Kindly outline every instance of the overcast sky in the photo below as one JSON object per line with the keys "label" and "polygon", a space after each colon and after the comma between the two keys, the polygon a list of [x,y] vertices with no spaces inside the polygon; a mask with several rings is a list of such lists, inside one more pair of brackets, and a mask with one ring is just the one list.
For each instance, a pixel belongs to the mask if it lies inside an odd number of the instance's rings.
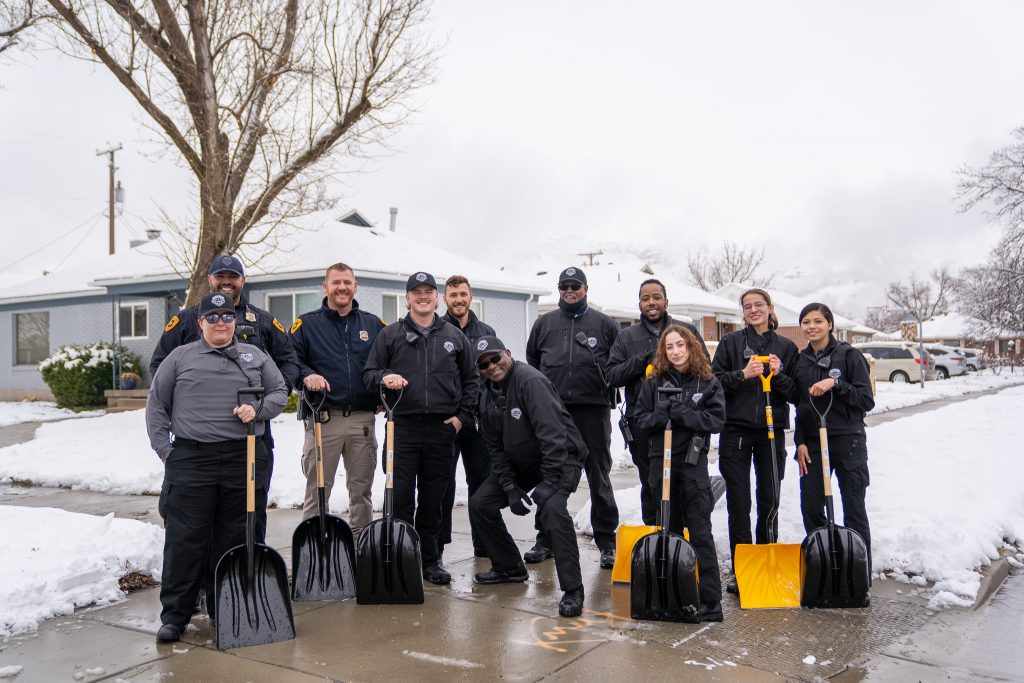
{"label": "overcast sky", "polygon": [[[509,265],[514,256],[533,253],[544,238],[562,236],[567,254],[617,244],[663,248],[666,257],[684,265],[688,249],[729,240],[768,247],[770,269],[788,274],[783,287],[797,294],[819,293],[848,312],[881,303],[886,282],[945,263],[958,268],[982,260],[1000,234],[980,213],[958,214],[953,194],[957,166],[982,163],[1024,120],[1024,74],[1018,45],[1024,5],[1016,2],[636,2],[525,1],[436,3],[430,29],[445,44],[436,83],[419,94],[419,114],[389,142],[392,150],[337,187],[342,207],[354,207],[386,226],[389,206],[399,206],[399,230],[433,237],[480,259]],[[106,253],[106,165],[94,152],[109,142],[122,142],[118,175],[128,190],[127,213],[118,230],[123,242],[159,220],[160,209],[179,216],[192,202],[188,176],[154,144],[134,105],[103,68],[49,53],[19,56],[17,64],[0,64],[0,196],[5,247],[0,253],[0,277],[35,274]],[[70,230],[39,255],[8,265]]]}

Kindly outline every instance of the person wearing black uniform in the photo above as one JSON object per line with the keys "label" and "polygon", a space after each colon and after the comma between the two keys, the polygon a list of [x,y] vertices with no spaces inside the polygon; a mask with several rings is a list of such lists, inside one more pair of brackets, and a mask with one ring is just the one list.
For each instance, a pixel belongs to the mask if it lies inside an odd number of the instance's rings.
{"label": "person wearing black uniform", "polygon": [[809,343],[799,354],[795,374],[798,401],[794,437],[797,448],[796,458],[800,469],[801,506],[805,530],[809,533],[827,523],[819,432],[821,415],[825,415],[831,468],[837,476],[843,506],[843,525],[859,533],[867,546],[869,566],[871,566],[871,538],[866,506],[866,490],[870,482],[864,417],[874,406],[867,361],[859,350],[833,337],[834,317],[829,307],[821,303],[810,303],[801,310],[799,320],[802,332]]}
{"label": "person wearing black uniform", "polygon": [[[570,267],[560,273],[557,286],[560,293],[559,310],[548,312],[536,320],[529,335],[526,351],[527,362],[548,377],[585,440],[589,454],[584,465],[591,496],[591,520],[595,542],[601,550],[600,567],[613,568],[615,560],[615,531],[618,526],[619,516],[610,477],[611,462],[610,443],[611,434],[610,411],[613,405],[613,391],[606,376],[608,354],[619,333],[619,326],[612,318],[587,306],[587,277],[580,268]],[[539,524],[536,545],[524,555],[527,562],[539,562],[554,555],[549,540]]]}
{"label": "person wearing black uniform", "polygon": [[[165,464],[164,478],[158,508],[166,526],[160,597],[162,608],[158,642],[176,642],[192,616],[201,579],[206,578],[207,592],[212,594],[215,565],[226,551],[245,542],[246,496],[246,423],[256,421],[255,432],[260,435],[268,421],[283,411],[289,390],[275,363],[256,346],[238,342],[235,336],[234,308],[228,295],[217,292],[206,295],[200,305],[201,339],[175,348],[162,362],[149,389],[146,418],[151,446]],[[265,441],[256,439],[256,504],[266,505],[269,456]],[[263,387],[263,401],[236,406],[238,388]],[[208,605],[211,619],[215,617],[213,603]]]}
{"label": "person wearing black uniform", "polygon": [[[765,371],[764,363],[756,358],[767,356],[769,370],[775,374],[771,380],[771,392],[776,451],[776,466],[780,482],[784,475],[786,458],[784,430],[789,427],[789,403],[795,399],[794,375],[798,350],[792,341],[777,334],[778,322],[770,295],[764,289],[752,288],[741,294],[740,303],[746,327],[723,336],[711,365],[725,392],[727,411],[726,425],[719,439],[719,468],[726,482],[730,551],[734,558],[736,544],[768,543],[767,520],[773,506],[774,486],[771,462],[771,445],[768,438],[765,399],[760,377]],[[756,479],[757,521],[755,535],[751,534],[750,520],[751,504],[750,473],[752,461]],[[737,583],[734,578],[726,586],[727,593],[738,593]],[[776,517],[772,536],[777,537],[778,523]]]}
{"label": "person wearing black uniform", "polygon": [[479,378],[466,336],[435,313],[438,303],[436,280],[429,273],[418,272],[408,278],[406,298],[410,313],[378,333],[363,372],[364,385],[374,391],[382,384],[395,401],[394,487],[394,513],[396,518],[414,524],[420,536],[424,579],[438,585],[450,584],[450,574],[442,568],[438,543],[442,502],[451,478],[451,459],[456,433],[472,422],[479,389]]}
{"label": "person wearing black uniform", "polygon": [[[235,318],[235,336],[239,342],[254,345],[273,359],[289,387],[294,386],[299,376],[299,365],[285,328],[267,311],[251,305],[241,293],[245,283],[244,268],[240,260],[233,255],[225,254],[215,258],[208,268],[208,281],[211,291],[227,295],[233,302]],[[193,306],[182,310],[168,321],[153,353],[149,368],[151,377],[155,377],[158,368],[165,358],[177,347],[197,340],[201,337],[199,307]],[[273,440],[269,421],[262,435],[269,453],[268,488],[273,471]],[[257,506],[257,540],[264,541],[267,523],[265,506]]]}
{"label": "person wearing black uniform", "polygon": [[649,486],[649,459],[647,435],[641,434],[635,418],[636,401],[648,367],[654,356],[658,340],[663,330],[669,325],[680,324],[692,332],[704,349],[704,354],[709,357],[704,341],[696,327],[689,323],[674,320],[667,312],[669,303],[664,285],[658,279],[649,279],[641,283],[639,294],[640,321],[621,331],[611,348],[608,359],[607,378],[612,387],[625,386],[625,405],[624,414],[632,440],[627,440],[633,463],[637,467],[641,485],[641,513],[645,525],[654,525],[658,510],[660,486],[653,489]]}
{"label": "person wearing black uniform", "polygon": [[[439,544],[441,548],[451,542],[452,515],[456,490],[455,476],[460,452],[463,462],[469,497],[473,494],[490,473],[490,457],[480,432],[478,418],[474,414],[474,420],[459,431],[453,452],[451,482],[443,500],[441,528],[439,534]],[[444,300],[447,310],[443,318],[452,325],[461,330],[470,342],[471,346],[482,337],[495,335],[494,329],[479,319],[470,307],[473,300],[472,290],[468,279],[460,275],[452,275],[446,281],[444,287]],[[476,557],[484,556],[477,532],[471,523],[471,536]]]}
{"label": "person wearing black uniform", "polygon": [[[650,377],[642,385],[636,408],[636,416],[641,429],[650,435],[649,451],[651,455],[650,474],[652,488],[660,488],[663,472],[664,429],[670,418],[673,428],[670,495],[669,531],[682,535],[684,525],[689,531],[689,541],[697,556],[702,621],[722,621],[721,588],[717,555],[712,531],[711,516],[715,503],[708,471],[708,452],[711,433],[720,431],[725,424],[726,403],[721,384],[715,377],[695,335],[681,325],[675,324],[667,327],[659,340]],[[683,391],[664,400],[658,394],[658,387],[675,387]],[[703,439],[695,460],[686,461],[694,438]]]}
{"label": "person wearing black uniform", "polygon": [[[296,318],[291,327],[291,340],[300,364],[301,387],[314,392],[325,392],[323,410],[329,417],[321,426],[322,438],[325,499],[329,501],[339,465],[343,458],[349,505],[349,520],[355,539],[372,520],[372,487],[377,456],[375,414],[380,401],[379,393],[366,388],[362,380],[362,371],[376,336],[385,326],[380,318],[361,309],[355,298],[359,286],[351,267],[342,262],[328,266],[322,288],[325,294],[321,307]],[[313,416],[305,415],[305,436],[302,465],[307,481],[302,516],[307,519],[316,515],[318,507],[316,457]]]}
{"label": "person wearing black uniform", "polygon": [[[549,380],[535,368],[514,360],[498,337],[486,336],[476,342],[474,349],[478,369],[487,381],[480,402],[480,416],[484,437],[492,462],[492,472],[469,500],[470,518],[492,563],[491,570],[475,574],[475,582],[483,584],[524,582],[528,576],[522,557],[502,518],[501,509],[507,506],[517,515],[527,515],[531,502],[537,506],[537,516],[552,545],[560,588],[565,591],[558,607],[561,616],[574,617],[582,613],[584,594],[577,543],[572,519],[567,510],[567,498],[577,489],[586,452],[584,441]],[[533,490],[532,500],[526,492]]]}

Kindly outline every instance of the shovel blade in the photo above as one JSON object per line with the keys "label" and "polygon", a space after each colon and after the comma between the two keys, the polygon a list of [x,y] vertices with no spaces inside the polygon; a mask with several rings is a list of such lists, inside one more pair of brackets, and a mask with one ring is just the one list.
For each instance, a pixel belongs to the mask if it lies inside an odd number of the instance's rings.
{"label": "shovel blade", "polygon": [[662,621],[697,623],[701,621],[700,604],[695,551],[683,537],[672,533],[664,534],[659,532],[646,535],[637,541],[633,548],[631,566],[630,597],[632,618]]}
{"label": "shovel blade", "polygon": [[385,518],[374,521],[361,532],[356,551],[356,598],[358,604],[422,604],[424,600],[420,539],[414,527],[405,521]]}
{"label": "shovel blade", "polygon": [[251,575],[246,560],[246,545],[237,546],[226,552],[218,562],[215,572],[214,593],[217,649],[225,649],[279,642],[295,638],[295,629],[288,589],[286,564],[280,554],[264,544],[256,544],[254,550],[254,567]]}
{"label": "shovel blade", "polygon": [[802,544],[800,558],[801,606],[812,608],[863,608],[869,605],[870,575],[867,548],[863,538],[854,530],[834,525],[826,525],[811,532]]}
{"label": "shovel blade", "polygon": [[351,528],[342,518],[332,515],[325,515],[325,531],[321,529],[321,519],[317,516],[306,519],[297,526],[293,534],[292,555],[292,600],[297,601],[344,600],[355,596],[355,583],[353,563],[354,554],[354,542]]}
{"label": "shovel blade", "polygon": [[736,544],[734,560],[734,567],[742,609],[767,609],[796,608],[800,606],[800,560],[801,546],[796,544],[771,543],[767,544]]}

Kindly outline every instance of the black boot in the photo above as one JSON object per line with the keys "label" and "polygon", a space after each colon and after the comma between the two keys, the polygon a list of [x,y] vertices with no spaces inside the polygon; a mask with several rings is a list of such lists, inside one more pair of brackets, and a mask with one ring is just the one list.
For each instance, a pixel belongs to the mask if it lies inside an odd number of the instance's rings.
{"label": "black boot", "polygon": [[176,625],[167,623],[161,626],[156,635],[156,641],[159,643],[165,643],[176,642],[180,640],[182,628]]}
{"label": "black boot", "polygon": [[581,587],[577,589],[565,592],[559,603],[559,615],[566,617],[577,617],[581,615],[584,601],[584,589]]}
{"label": "black boot", "polygon": [[721,604],[719,600],[712,603],[701,603],[701,622],[723,622],[723,616]]}
{"label": "black boot", "polygon": [[554,553],[552,549],[539,543],[524,554],[524,561],[527,563],[538,563],[550,558],[554,557]]}
{"label": "black boot", "polygon": [[475,582],[481,584],[488,584],[511,583],[525,582],[529,577],[528,573],[524,565],[520,564],[518,567],[509,570],[495,569],[477,573],[474,577]]}
{"label": "black boot", "polygon": [[444,569],[437,564],[428,566],[423,568],[423,577],[428,581],[436,585],[448,585],[451,581],[451,575]]}

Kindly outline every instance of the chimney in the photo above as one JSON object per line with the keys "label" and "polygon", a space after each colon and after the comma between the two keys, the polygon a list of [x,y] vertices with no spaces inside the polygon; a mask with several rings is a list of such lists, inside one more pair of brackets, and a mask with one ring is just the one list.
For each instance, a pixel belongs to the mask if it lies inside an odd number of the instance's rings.
{"label": "chimney", "polygon": [[148,240],[153,240],[159,238],[161,233],[160,229],[151,229],[146,229],[146,236]]}
{"label": "chimney", "polygon": [[396,232],[396,225],[398,209],[397,207],[389,207],[390,217],[390,224],[389,228],[391,232]]}

